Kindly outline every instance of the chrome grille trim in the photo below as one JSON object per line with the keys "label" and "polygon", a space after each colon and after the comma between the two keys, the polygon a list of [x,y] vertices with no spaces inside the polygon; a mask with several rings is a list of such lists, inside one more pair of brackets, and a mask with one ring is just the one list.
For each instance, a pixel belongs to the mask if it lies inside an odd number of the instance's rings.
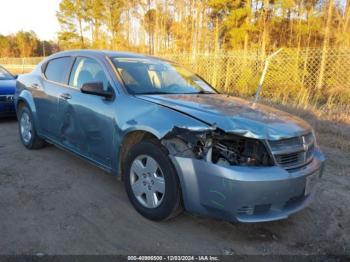
{"label": "chrome grille trim", "polygon": [[12,95],[0,95],[0,102],[3,102],[10,103],[14,102],[14,96]]}
{"label": "chrome grille trim", "polygon": [[314,150],[315,144],[315,139],[313,133],[308,133],[308,134],[296,137],[285,139],[278,140],[274,141],[268,140],[269,146],[277,164],[282,167],[288,170],[297,168],[305,165],[312,161],[313,157]]}

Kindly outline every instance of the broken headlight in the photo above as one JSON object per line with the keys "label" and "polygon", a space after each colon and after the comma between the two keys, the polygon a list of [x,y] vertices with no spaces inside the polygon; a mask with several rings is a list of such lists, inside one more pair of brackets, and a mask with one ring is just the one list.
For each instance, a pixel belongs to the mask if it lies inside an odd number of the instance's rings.
{"label": "broken headlight", "polygon": [[174,127],[174,129],[166,135],[162,142],[168,150],[170,154],[175,156],[190,157],[200,159],[204,159],[209,162],[222,165],[267,166],[272,166],[273,162],[263,142],[257,139],[247,138],[232,134],[228,134],[221,130],[217,129],[209,129],[201,130],[177,127]]}
{"label": "broken headlight", "polygon": [[273,162],[264,144],[259,140],[232,135],[224,135],[213,139],[212,154],[212,162],[223,165],[233,165],[256,166],[272,166]]}

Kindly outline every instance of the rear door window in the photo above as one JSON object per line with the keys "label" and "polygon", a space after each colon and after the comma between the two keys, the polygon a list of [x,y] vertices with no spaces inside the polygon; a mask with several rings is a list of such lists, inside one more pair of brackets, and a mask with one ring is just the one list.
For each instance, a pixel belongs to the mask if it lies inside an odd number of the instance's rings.
{"label": "rear door window", "polygon": [[71,65],[73,61],[73,57],[64,57],[60,58],[57,58],[50,61],[48,63],[45,71],[45,75],[48,80],[63,84],[67,84],[69,71],[70,71]]}

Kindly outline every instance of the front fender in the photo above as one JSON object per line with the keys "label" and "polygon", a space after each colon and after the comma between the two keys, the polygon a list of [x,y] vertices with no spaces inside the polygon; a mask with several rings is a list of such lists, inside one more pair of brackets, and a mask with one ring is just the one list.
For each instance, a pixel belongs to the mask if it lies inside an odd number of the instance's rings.
{"label": "front fender", "polygon": [[114,159],[116,160],[112,167],[118,174],[120,161],[120,148],[128,134],[137,131],[146,132],[155,136],[158,140],[162,140],[167,135],[176,127],[186,127],[196,129],[206,129],[210,128],[208,125],[193,118],[176,111],[160,105],[129,96],[119,96],[116,100],[116,133],[117,135],[115,141],[115,155]]}
{"label": "front fender", "polygon": [[146,101],[135,98],[130,98],[136,103],[130,103],[130,101],[125,101],[125,106],[123,101],[119,100],[119,108],[127,109],[127,114],[118,111],[118,115],[121,116],[119,125],[121,130],[121,138],[125,137],[129,133],[133,131],[143,131],[151,133],[160,140],[163,138],[176,127],[180,127],[192,129],[209,129],[210,127],[206,124],[189,116],[169,108]]}

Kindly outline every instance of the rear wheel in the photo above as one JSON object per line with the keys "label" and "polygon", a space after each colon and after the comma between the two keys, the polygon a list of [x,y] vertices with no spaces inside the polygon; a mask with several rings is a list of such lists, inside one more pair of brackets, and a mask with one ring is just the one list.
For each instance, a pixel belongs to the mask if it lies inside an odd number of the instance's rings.
{"label": "rear wheel", "polygon": [[144,141],[132,147],[126,157],[125,166],[124,181],[127,193],[130,200],[133,205],[138,212],[145,217],[152,220],[165,220],[175,216],[182,210],[181,205],[181,196],[179,184],[177,177],[176,171],[161,144],[156,141]]}
{"label": "rear wheel", "polygon": [[38,137],[35,127],[31,111],[30,110],[26,105],[23,105],[19,107],[18,118],[19,131],[21,140],[24,146],[29,149],[38,149],[43,147],[45,143],[44,140]]}

